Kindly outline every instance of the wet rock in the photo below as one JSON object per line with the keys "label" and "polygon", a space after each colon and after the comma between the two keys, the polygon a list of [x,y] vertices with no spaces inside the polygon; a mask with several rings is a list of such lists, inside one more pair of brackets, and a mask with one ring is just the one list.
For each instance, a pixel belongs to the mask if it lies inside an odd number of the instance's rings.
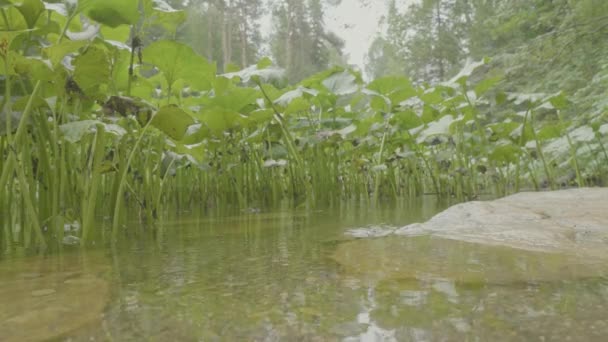
{"label": "wet rock", "polygon": [[431,280],[444,279],[469,286],[482,286],[486,284],[507,284],[553,281],[601,276],[608,273],[608,189],[576,189],[562,191],[535,193],[522,193],[493,201],[464,203],[450,208],[434,217],[426,223],[410,225],[396,230],[390,236],[354,240],[339,244],[333,256],[346,272],[359,278],[375,282],[385,279],[414,279]]}
{"label": "wet rock", "polygon": [[38,297],[51,295],[57,292],[53,289],[42,289],[40,290],[36,290],[31,292],[31,295],[34,297]]}
{"label": "wet rock", "polygon": [[394,233],[397,228],[388,226],[369,226],[371,227],[350,229],[345,233],[348,235],[357,238],[366,238],[381,237],[390,235]]}
{"label": "wet rock", "polygon": [[608,188],[588,188],[546,192],[529,192],[517,194],[493,201],[464,203],[452,207],[437,215],[426,223],[409,225],[395,231],[396,235],[411,236],[429,234],[433,236],[488,245],[498,245],[527,250],[566,253],[583,256],[608,258]]}

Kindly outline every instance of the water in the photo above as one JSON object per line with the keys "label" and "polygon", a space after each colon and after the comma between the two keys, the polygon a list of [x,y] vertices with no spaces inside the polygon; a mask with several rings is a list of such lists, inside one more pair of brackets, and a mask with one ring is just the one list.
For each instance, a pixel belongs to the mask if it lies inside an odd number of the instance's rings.
{"label": "water", "polygon": [[[374,209],[359,207],[314,211],[277,211],[214,217],[185,216],[163,224],[158,234],[126,237],[114,245],[81,253],[66,251],[60,255],[0,258],[0,341],[14,341],[47,339],[77,341],[122,341],[137,340],[160,341],[368,341],[600,340],[608,334],[608,281],[601,277],[561,277],[552,270],[551,277],[527,277],[520,272],[495,282],[479,277],[458,278],[459,271],[424,274],[384,272],[391,262],[370,266],[364,262],[376,258],[384,246],[382,240],[373,240],[377,249],[365,247],[366,239],[351,241],[344,233],[352,228],[377,227],[385,229],[427,219],[446,206],[431,199],[414,204],[402,204]],[[414,239],[409,241],[402,260],[432,260],[434,264],[446,257],[454,260],[447,263],[453,269],[473,255],[483,264],[494,251],[471,244],[454,246],[444,241],[437,244]],[[479,272],[508,274],[512,264],[519,265],[529,259],[538,263],[538,256],[522,256],[515,251],[502,250]],[[371,273],[352,264],[381,271]],[[360,253],[351,252],[354,245]]]}

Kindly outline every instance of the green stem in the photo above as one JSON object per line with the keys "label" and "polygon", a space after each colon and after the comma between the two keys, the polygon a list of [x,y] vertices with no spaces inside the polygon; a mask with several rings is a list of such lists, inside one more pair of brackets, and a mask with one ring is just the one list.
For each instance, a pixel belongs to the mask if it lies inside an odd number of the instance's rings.
{"label": "green stem", "polygon": [[118,232],[118,228],[120,221],[120,211],[122,206],[124,191],[126,183],[126,178],[129,167],[135,155],[142,140],[150,125],[153,120],[149,120],[142,130],[139,137],[134,145],[128,158],[126,164],[121,165],[121,169],[119,179],[118,188],[116,193],[115,204],[113,214],[112,234],[114,239],[116,238]]}
{"label": "green stem", "polygon": [[9,139],[9,149],[12,149],[12,154],[10,150],[8,160],[5,165],[0,176],[0,189],[4,189],[7,183],[9,175],[13,173],[15,164],[16,162],[15,149],[18,145],[26,131],[27,126],[32,112],[32,108],[34,100],[38,94],[41,86],[41,81],[38,81],[32,92],[24,110],[16,133],[13,140],[14,144],[11,144]]}
{"label": "green stem", "polygon": [[93,225],[95,214],[95,208],[97,201],[97,193],[101,178],[100,170],[104,155],[105,145],[105,126],[102,124],[97,124],[97,131],[94,145],[93,160],[91,170],[90,188],[86,198],[83,218],[81,246],[85,246],[88,239],[88,234],[92,225]]}
{"label": "green stem", "polygon": [[[568,143],[571,156],[576,175],[577,181],[579,187],[585,187],[585,182],[582,175],[578,162],[576,154],[577,151],[566,128],[565,128],[565,135]],[[562,118],[560,110],[557,110],[557,116],[561,127],[564,127]]]}

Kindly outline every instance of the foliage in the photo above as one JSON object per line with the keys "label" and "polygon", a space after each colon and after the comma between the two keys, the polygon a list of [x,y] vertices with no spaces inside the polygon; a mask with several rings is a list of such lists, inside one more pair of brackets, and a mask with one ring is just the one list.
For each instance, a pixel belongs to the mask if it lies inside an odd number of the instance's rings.
{"label": "foliage", "polygon": [[[169,37],[176,27],[153,32],[144,27],[166,27],[168,14],[180,13],[161,0],[142,0],[136,15],[128,15],[130,3],[117,1],[97,12],[68,2],[49,4],[34,0],[17,5],[10,3],[0,9],[6,16],[0,21],[3,86],[0,145],[0,240],[6,249],[16,241],[26,246],[60,243],[76,221],[82,228],[77,234],[86,246],[99,216],[111,218],[113,235],[124,229],[127,212],[138,213],[142,221],[152,224],[171,210],[196,209],[231,206],[244,208],[274,205],[287,199],[293,206],[312,207],[335,204],[347,198],[372,202],[431,193],[467,199],[488,192],[502,194],[528,187],[543,188],[605,182],[607,117],[592,117],[590,122],[574,121],[562,115],[572,104],[560,92],[547,95],[493,92],[500,77],[479,79],[473,74],[487,66],[487,60],[469,64],[450,80],[434,86],[418,85],[403,76],[380,77],[367,85],[355,71],[337,67],[314,74],[294,85],[284,87],[283,73],[266,58],[244,70],[216,75],[216,66],[180,41],[162,39],[151,42],[142,33]],[[104,18],[114,12],[124,13],[125,17]],[[500,121],[486,113],[503,112]],[[39,11],[43,4],[52,10]]]}

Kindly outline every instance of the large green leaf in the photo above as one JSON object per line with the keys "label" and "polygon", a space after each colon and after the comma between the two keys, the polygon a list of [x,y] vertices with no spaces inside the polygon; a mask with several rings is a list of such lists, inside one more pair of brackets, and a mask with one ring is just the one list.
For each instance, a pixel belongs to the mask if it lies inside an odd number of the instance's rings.
{"label": "large green leaf", "polygon": [[543,127],[539,129],[537,133],[537,137],[539,141],[544,141],[561,137],[564,133],[565,125],[558,123],[548,124],[543,125]]}
{"label": "large green leaf", "polygon": [[55,78],[55,74],[48,63],[50,62],[38,58],[30,57],[25,57],[21,55],[18,55],[13,63],[14,69],[17,74],[32,78],[38,80],[51,81]]}
{"label": "large green leaf", "polygon": [[143,51],[144,60],[157,66],[163,74],[168,84],[172,86],[175,81],[182,79],[191,86],[199,90],[207,90],[211,89],[215,75],[216,69],[214,64],[210,64],[206,59],[195,53],[191,47],[174,41],[161,40],[153,43]]}
{"label": "large green leaf", "polygon": [[224,108],[218,107],[214,108],[206,109],[200,112],[197,116],[215,135],[221,135],[225,131],[229,129],[241,126],[245,123],[245,118],[237,112],[224,109]]}
{"label": "large green leaf", "polygon": [[408,78],[399,76],[389,76],[377,79],[369,84],[367,88],[387,97],[391,102],[394,107],[403,101],[404,101],[416,95],[417,93],[411,82]]}
{"label": "large green leaf", "polygon": [[168,106],[161,107],[152,119],[151,124],[163,132],[174,140],[182,140],[188,128],[195,123],[194,119],[187,112],[175,105],[166,105]]}
{"label": "large green leaf", "polygon": [[100,45],[91,45],[82,54],[75,58],[74,63],[74,80],[86,94],[90,95],[90,92],[98,89],[101,84],[106,84],[109,82],[111,74],[111,61],[107,49]]}
{"label": "large green leaf", "polygon": [[56,67],[62,60],[65,56],[71,53],[76,52],[82,47],[89,43],[86,41],[75,41],[65,40],[58,44],[54,44],[48,47],[43,50],[46,56],[50,61],[53,67]]}
{"label": "large green leaf", "polygon": [[242,112],[246,107],[256,103],[256,100],[262,96],[258,90],[251,88],[243,88],[234,86],[229,79],[218,77],[215,82],[215,96],[203,99],[202,104],[211,107],[218,107],[237,112]]}
{"label": "large green leaf", "polygon": [[493,147],[489,155],[490,160],[502,163],[510,163],[514,164],[518,163],[521,154],[521,150],[518,146],[514,145],[508,140],[502,140],[504,141],[499,141],[495,147]]}
{"label": "large green leaf", "polygon": [[334,94],[339,95],[346,95],[351,94],[355,92],[360,88],[357,82],[357,78],[348,71],[343,72],[334,74],[321,82],[328,90]]}
{"label": "large green leaf", "polygon": [[20,4],[16,6],[17,10],[22,14],[27,24],[28,29],[33,29],[40,16],[45,10],[45,6],[41,0],[22,0]]}
{"label": "large green leaf", "polygon": [[120,25],[133,25],[137,23],[139,19],[138,1],[132,0],[88,0],[83,7],[85,10],[88,17],[104,25],[112,27],[116,27]]}
{"label": "large green leaf", "polygon": [[128,26],[122,25],[124,26],[113,27],[109,27],[105,26],[101,28],[101,34],[105,40],[110,40],[119,42],[124,43],[128,41],[130,37],[131,33],[131,28]]}
{"label": "large green leaf", "polygon": [[182,10],[176,10],[164,0],[144,0],[144,8],[145,16],[152,22],[149,24],[154,24],[162,26],[166,30],[173,34],[177,31],[178,27],[186,21],[187,17],[187,13]]}
{"label": "large green leaf", "polygon": [[420,126],[424,124],[421,118],[412,110],[407,111],[395,113],[393,119],[399,126],[399,128],[409,130]]}
{"label": "large green leaf", "polygon": [[489,78],[483,80],[476,85],[474,90],[477,97],[480,97],[497,84],[501,81],[502,81],[503,77],[501,76],[497,76]]}

